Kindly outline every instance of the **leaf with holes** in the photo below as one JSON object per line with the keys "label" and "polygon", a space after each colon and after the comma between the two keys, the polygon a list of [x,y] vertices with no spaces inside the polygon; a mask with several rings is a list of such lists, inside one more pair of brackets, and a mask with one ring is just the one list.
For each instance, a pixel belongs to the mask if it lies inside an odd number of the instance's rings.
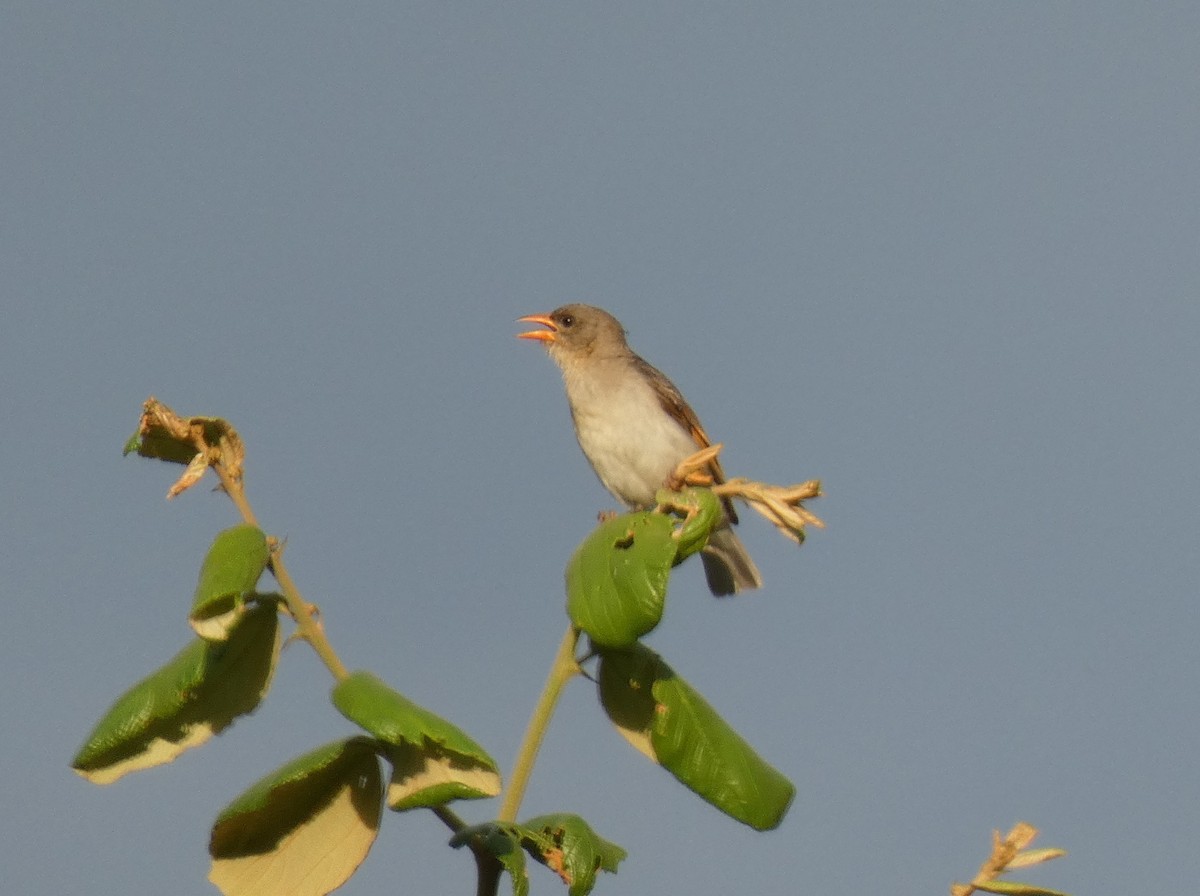
{"label": "leaf with holes", "polygon": [[577,549],[566,569],[567,611],[571,621],[598,645],[619,647],[631,644],[658,625],[663,611],[670,571],[676,557],[677,547],[671,518],[660,513],[638,512],[619,516],[601,523]]}
{"label": "leaf with holes", "polygon": [[492,821],[464,828],[456,833],[448,843],[453,848],[460,848],[465,845],[484,851],[497,859],[511,878],[513,896],[528,896],[529,882],[524,853],[521,847],[521,831],[519,826],[511,823]]}
{"label": "leaf with holes", "polygon": [[598,871],[616,873],[619,864],[627,855],[625,850],[596,834],[583,818],[573,814],[557,813],[527,819],[519,826],[525,833],[521,843],[529,854],[556,872],[568,887],[569,896],[584,896],[592,891]]}

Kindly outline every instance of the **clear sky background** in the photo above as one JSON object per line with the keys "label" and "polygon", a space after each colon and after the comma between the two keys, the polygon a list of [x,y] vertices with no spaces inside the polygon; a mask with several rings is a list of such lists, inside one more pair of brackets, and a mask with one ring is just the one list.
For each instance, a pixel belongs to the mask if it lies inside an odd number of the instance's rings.
{"label": "clear sky background", "polygon": [[[1028,819],[1071,856],[1022,876],[1081,895],[1183,892],[1200,877],[1198,446],[1200,442],[1200,7],[1194,4],[599,3],[10,3],[0,12],[0,376],[4,645],[0,658],[0,854],[6,893],[205,893],[209,823],[233,795],[288,757],[352,730],[327,702],[329,676],[302,644],[288,647],[264,708],[175,764],[98,788],[72,774],[68,761],[111,700],[181,647],[198,565],[215,532],[237,521],[230,503],[206,488],[164,501],[178,468],[120,455],[151,393],[183,413],[227,416],[249,446],[248,494],[267,530],[287,538],[290,567],[341,654],[472,733],[507,769],[564,627],[562,567],[609,499],[576,449],[556,369],[513,320],[572,300],[604,305],[627,325],[633,346],[676,381],[718,441],[730,473],[781,482],[821,477],[828,493],[814,507],[830,524],[798,551],[750,512],[741,530],[767,581],[759,594],[715,602],[693,561],[676,572],[663,625],[648,639],[798,790],[781,828],[757,835],[702,803],[612,732],[585,680],[568,688],[522,814],[576,811],[631,854],[601,893],[940,894],[984,859],[992,829]],[[345,894],[473,892],[473,865],[429,814],[388,815],[375,848]],[[562,892],[550,872],[533,867],[533,893]],[[495,803],[463,804],[470,820],[491,818]]]}

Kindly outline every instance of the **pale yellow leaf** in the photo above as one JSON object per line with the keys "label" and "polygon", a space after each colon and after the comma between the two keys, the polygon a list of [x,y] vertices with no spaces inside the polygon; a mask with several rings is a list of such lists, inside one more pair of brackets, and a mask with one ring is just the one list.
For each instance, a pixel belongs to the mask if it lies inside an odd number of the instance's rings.
{"label": "pale yellow leaf", "polygon": [[469,796],[496,796],[501,790],[501,780],[498,773],[477,763],[466,762],[459,757],[432,750],[392,748],[388,754],[393,763],[393,773],[387,789],[387,803],[391,809],[407,808],[424,793],[431,796],[430,804],[440,804],[450,798],[463,798]]}
{"label": "pale yellow leaf", "polygon": [[1011,869],[1031,866],[1065,856],[1066,850],[1058,848],[1041,848],[1018,852],[1009,862],[1006,868]]}
{"label": "pale yellow leaf", "polygon": [[382,808],[382,781],[378,774],[364,774],[338,789],[332,799],[310,818],[284,835],[271,851],[213,860],[208,879],[227,896],[323,896],[340,886],[351,876],[365,858],[376,837]]}
{"label": "pale yellow leaf", "polygon": [[100,785],[110,784],[127,774],[171,762],[185,751],[201,745],[214,736],[213,726],[208,723],[198,723],[184,727],[177,739],[172,741],[157,737],[149,741],[139,753],[128,758],[103,767],[92,769],[75,769],[75,771],[90,782]]}
{"label": "pale yellow leaf", "polygon": [[176,482],[172,485],[167,494],[168,501],[194,485],[202,478],[209,465],[209,459],[206,452],[200,452],[194,456],[192,460],[186,467],[184,472]]}

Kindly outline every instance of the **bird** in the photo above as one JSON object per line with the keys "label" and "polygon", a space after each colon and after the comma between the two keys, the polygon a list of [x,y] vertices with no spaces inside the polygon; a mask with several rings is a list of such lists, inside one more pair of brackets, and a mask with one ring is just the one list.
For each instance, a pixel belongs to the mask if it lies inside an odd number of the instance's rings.
{"label": "bird", "polygon": [[[603,486],[631,511],[655,507],[657,490],[662,488],[680,461],[712,444],[695,413],[671,380],[629,348],[625,329],[615,317],[599,307],[578,303],[565,305],[547,314],[534,314],[519,318],[519,322],[540,324],[544,328],[518,334],[518,338],[540,341],[561,371],[577,441]],[[761,586],[763,580],[744,546],[731,527],[738,521],[731,501],[724,500],[725,520],[712,532],[701,555],[709,590],[720,597]],[[714,458],[708,470],[716,484],[725,481],[719,462]]]}

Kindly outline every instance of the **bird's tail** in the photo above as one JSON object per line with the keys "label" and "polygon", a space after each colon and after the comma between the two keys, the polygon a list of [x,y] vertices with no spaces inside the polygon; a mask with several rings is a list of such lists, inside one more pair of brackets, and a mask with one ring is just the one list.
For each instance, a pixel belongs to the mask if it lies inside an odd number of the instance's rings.
{"label": "bird's tail", "polygon": [[717,596],[725,596],[760,587],[763,583],[760,574],[741,541],[728,525],[714,531],[710,536],[701,556],[707,581],[711,592]]}

